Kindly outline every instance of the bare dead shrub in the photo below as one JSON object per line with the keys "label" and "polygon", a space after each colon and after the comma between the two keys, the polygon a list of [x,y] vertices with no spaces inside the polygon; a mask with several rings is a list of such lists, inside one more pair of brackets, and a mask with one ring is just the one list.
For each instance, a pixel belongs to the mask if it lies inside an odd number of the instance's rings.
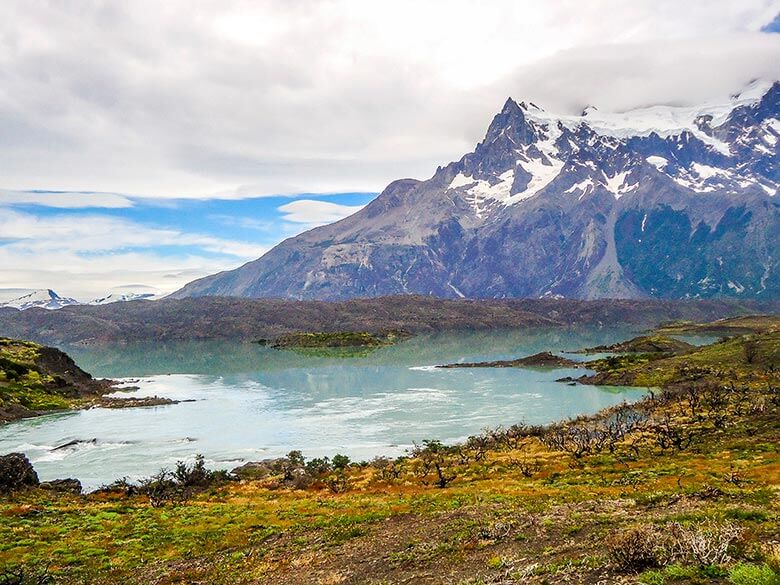
{"label": "bare dead shrub", "polygon": [[526,456],[518,459],[514,458],[510,458],[509,461],[512,466],[517,468],[525,478],[531,478],[541,470],[541,466],[538,460],[530,458]]}
{"label": "bare dead shrub", "polygon": [[678,451],[682,451],[690,447],[699,434],[700,431],[691,424],[673,417],[667,412],[665,412],[653,419],[649,425],[649,429],[657,446],[662,450],[674,449]]}
{"label": "bare dead shrub", "polygon": [[676,562],[700,566],[719,565],[729,562],[731,558],[729,550],[744,531],[734,523],[726,522],[707,521],[696,525],[686,525],[676,522],[671,522],[659,527],[648,525],[642,525],[618,532],[609,538],[605,543],[609,558],[616,569],[623,572],[635,572]]}
{"label": "bare dead shrub", "polygon": [[743,529],[731,522],[723,522],[709,521],[701,524],[688,526],[674,522],[667,525],[666,530],[669,540],[669,554],[675,560],[700,565],[718,565],[730,561],[729,548],[742,535]]}
{"label": "bare dead shrub", "polygon": [[416,475],[422,478],[425,483],[429,482],[429,476],[433,474],[433,483],[440,488],[444,488],[458,476],[458,465],[451,455],[452,449],[437,440],[424,440],[422,445],[415,444],[409,453],[413,459],[413,469]]}
{"label": "bare dead shrub", "polygon": [[394,459],[386,457],[377,457],[371,461],[371,466],[375,468],[379,473],[381,478],[386,481],[398,479],[404,471],[405,459],[401,457]]}
{"label": "bare dead shrub", "polygon": [[606,545],[607,554],[612,564],[618,571],[634,573],[662,565],[664,553],[662,543],[663,539],[660,532],[652,525],[642,525],[619,532],[615,534],[607,540]]}

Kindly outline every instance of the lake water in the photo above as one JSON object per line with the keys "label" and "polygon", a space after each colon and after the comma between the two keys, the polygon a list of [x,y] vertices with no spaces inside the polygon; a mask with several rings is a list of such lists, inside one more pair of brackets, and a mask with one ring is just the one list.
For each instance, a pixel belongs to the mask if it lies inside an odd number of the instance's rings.
{"label": "lake water", "polygon": [[[358,357],[334,357],[275,350],[253,344],[197,342],[92,348],[65,348],[81,367],[97,376],[116,378],[141,388],[130,396],[158,395],[190,402],[167,406],[116,410],[96,409],[43,416],[0,426],[0,453],[22,451],[29,456],[42,480],[75,476],[90,490],[123,476],[134,480],[202,453],[210,467],[229,469],[247,461],[279,456],[298,448],[308,457],[343,453],[356,460],[400,454],[414,442],[433,437],[451,443],[487,428],[523,422],[544,423],[597,410],[642,396],[640,389],[575,386],[554,382],[558,377],[582,375],[582,369],[433,369],[433,364],[515,358],[546,350],[561,352],[630,338],[639,332],[606,328],[580,331],[468,332],[417,337]],[[74,446],[53,450],[71,441],[88,441]]]}

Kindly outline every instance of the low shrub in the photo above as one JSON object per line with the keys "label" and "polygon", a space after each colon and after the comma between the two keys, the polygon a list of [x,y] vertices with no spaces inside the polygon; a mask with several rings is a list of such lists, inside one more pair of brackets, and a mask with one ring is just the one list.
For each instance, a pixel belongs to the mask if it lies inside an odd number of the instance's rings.
{"label": "low shrub", "polygon": [[31,569],[23,567],[7,567],[0,570],[0,585],[52,585],[55,581],[48,569]]}
{"label": "low shrub", "polygon": [[661,535],[654,526],[644,525],[626,530],[613,535],[606,543],[607,553],[612,563],[619,572],[638,572],[663,565],[663,552],[659,547],[661,540]]}
{"label": "low shrub", "polygon": [[675,560],[692,563],[701,566],[724,564],[730,560],[729,549],[744,531],[738,526],[729,522],[721,522],[709,521],[696,525],[685,525],[674,522],[667,525],[669,555]]}
{"label": "low shrub", "polygon": [[663,572],[658,570],[649,570],[651,571],[646,571],[639,576],[638,581],[644,585],[665,585],[665,577]]}
{"label": "low shrub", "polygon": [[161,507],[168,503],[184,503],[194,495],[211,487],[232,480],[231,476],[224,470],[210,470],[206,468],[203,455],[197,455],[192,465],[179,461],[172,472],[164,468],[154,475],[141,480],[137,483],[132,483],[126,478],[122,478],[102,487],[99,491],[104,492],[111,492],[122,491],[126,496],[139,495],[148,496],[151,507]]}
{"label": "low shrub", "polygon": [[641,525],[614,534],[607,540],[606,545],[609,558],[617,570],[624,572],[636,572],[681,562],[681,566],[706,567],[721,565],[731,560],[729,553],[730,548],[741,535],[743,530],[733,523],[709,521],[693,525],[686,525],[676,522],[672,522],[660,527],[649,525]]}

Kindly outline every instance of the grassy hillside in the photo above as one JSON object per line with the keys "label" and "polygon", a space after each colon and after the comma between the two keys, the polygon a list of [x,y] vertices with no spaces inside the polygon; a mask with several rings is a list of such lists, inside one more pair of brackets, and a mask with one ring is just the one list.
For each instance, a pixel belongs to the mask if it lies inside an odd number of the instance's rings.
{"label": "grassy hillside", "polygon": [[780,315],[769,314],[767,315],[749,315],[720,319],[712,322],[700,323],[689,321],[680,321],[668,323],[658,329],[660,333],[674,334],[695,333],[721,333],[727,335],[762,332],[780,331]]}
{"label": "grassy hillside", "polygon": [[[599,414],[544,427],[517,426],[486,432],[454,447],[426,441],[406,457],[355,464],[343,458],[307,461],[298,453],[244,470],[241,482],[185,467],[134,487],[124,484],[84,497],[31,490],[0,500],[0,563],[11,574],[63,583],[257,583],[378,584],[643,583],[650,585],[689,583],[776,584],[780,573],[778,486],[780,482],[780,386],[777,333],[763,332],[708,346],[684,356],[657,359],[634,355],[596,363],[606,376],[656,382],[663,387],[638,404],[619,406]],[[578,391],[562,384],[561,393]]]}
{"label": "grassy hillside", "polygon": [[646,353],[612,357],[590,363],[600,372],[596,375],[587,379],[592,383],[607,384],[628,384],[640,386],[664,386],[711,383],[753,383],[769,372],[776,373],[780,368],[780,332],[769,327],[765,333],[753,333],[725,339],[689,353],[670,357],[665,354]]}
{"label": "grassy hillside", "polygon": [[0,422],[31,416],[48,411],[68,408],[82,405],[86,399],[92,398],[106,392],[110,387],[110,382],[92,380],[91,376],[79,368],[70,358],[60,351],[31,342],[0,338]]}

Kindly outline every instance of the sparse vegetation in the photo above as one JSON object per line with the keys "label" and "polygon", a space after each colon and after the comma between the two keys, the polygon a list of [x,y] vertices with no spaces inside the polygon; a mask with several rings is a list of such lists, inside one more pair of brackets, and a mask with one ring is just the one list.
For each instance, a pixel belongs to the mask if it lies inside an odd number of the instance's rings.
{"label": "sparse vegetation", "polygon": [[337,348],[352,347],[378,347],[391,344],[408,337],[408,334],[398,331],[390,331],[374,334],[367,332],[303,332],[293,333],[281,336],[268,343],[273,347],[279,349]]}

